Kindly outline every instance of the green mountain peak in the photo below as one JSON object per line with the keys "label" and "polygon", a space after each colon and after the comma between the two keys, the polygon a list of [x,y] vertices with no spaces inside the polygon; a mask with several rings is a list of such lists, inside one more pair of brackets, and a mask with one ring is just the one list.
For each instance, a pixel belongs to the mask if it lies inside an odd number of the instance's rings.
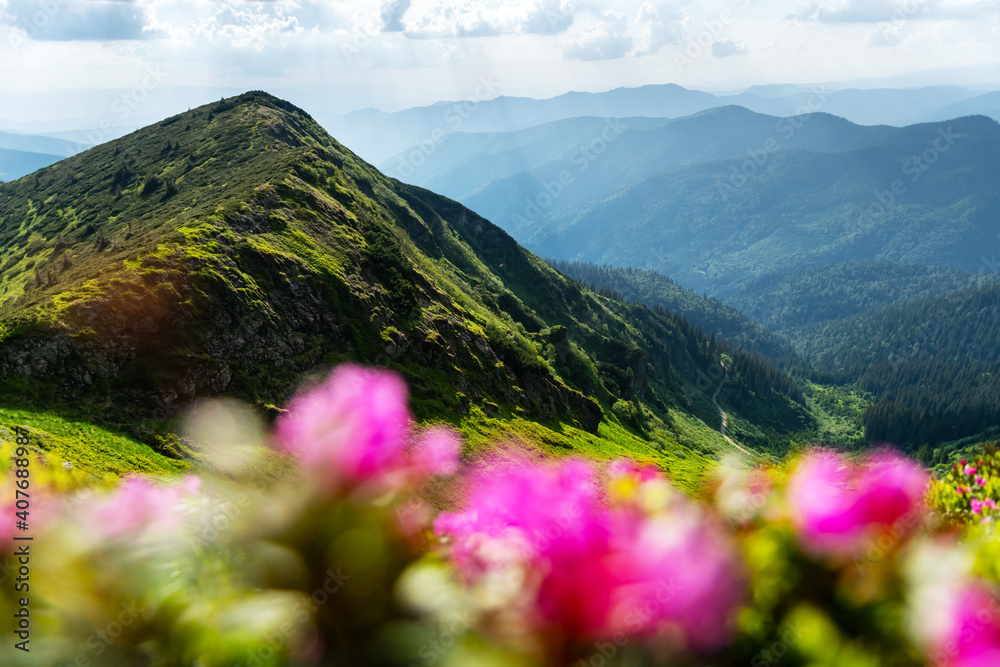
{"label": "green mountain peak", "polygon": [[[718,414],[698,382],[723,354],[715,342],[677,316],[597,295],[553,270],[493,224],[451,200],[386,177],[334,140],[305,111],[265,93],[252,92],[182,113],[0,187],[0,396],[7,403],[56,409],[116,425],[145,439],[181,408],[202,396],[234,395],[263,407],[282,405],[297,386],[339,362],[353,361],[396,368],[410,380],[417,417],[481,430],[518,423],[538,440],[565,450],[582,444],[598,448],[611,427],[620,444],[605,453],[668,460],[664,449],[683,440],[677,417],[710,433]],[[787,396],[797,391],[787,377],[772,367],[758,374],[772,434],[808,429],[810,416]],[[731,391],[754,391],[749,373],[736,372]],[[741,363],[766,367],[766,362],[743,355]]]}

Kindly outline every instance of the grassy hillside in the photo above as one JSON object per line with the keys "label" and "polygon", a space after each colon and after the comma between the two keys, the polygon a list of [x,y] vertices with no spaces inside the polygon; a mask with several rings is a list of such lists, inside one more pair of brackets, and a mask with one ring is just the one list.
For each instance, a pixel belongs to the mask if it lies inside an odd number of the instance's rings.
{"label": "grassy hillside", "polygon": [[[453,201],[385,177],[331,138],[304,111],[263,93],[250,93],[175,116],[0,188],[0,396],[5,406],[105,424],[161,450],[167,421],[199,396],[234,394],[273,414],[296,387],[348,359],[395,368],[408,378],[419,418],[453,422],[469,434],[514,429],[555,452],[615,456],[626,452],[677,469],[692,480],[727,444],[703,422],[718,417],[703,409],[704,373],[718,365],[721,353],[710,338],[673,314],[600,296],[557,273],[498,228]],[[813,423],[807,411],[780,388],[769,388],[758,397],[769,421],[759,426],[786,435],[807,431]]]}
{"label": "grassy hillside", "polygon": [[790,360],[795,357],[794,347],[788,341],[772,333],[743,313],[717,299],[705,297],[679,285],[668,277],[654,271],[621,267],[601,266],[586,263],[551,260],[550,264],[562,273],[598,289],[610,290],[619,293],[625,300],[641,302],[651,306],[661,306],[673,312],[681,313],[695,326],[735,346],[774,360]]}

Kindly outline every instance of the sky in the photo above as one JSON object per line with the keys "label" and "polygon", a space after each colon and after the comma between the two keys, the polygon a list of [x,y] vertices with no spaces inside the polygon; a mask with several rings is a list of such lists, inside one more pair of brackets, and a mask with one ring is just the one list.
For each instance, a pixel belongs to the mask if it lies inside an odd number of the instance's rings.
{"label": "sky", "polygon": [[264,2],[197,0],[0,0],[0,128],[87,127],[100,122],[137,125],[225,95],[259,88],[290,99],[310,111],[328,114],[369,107],[393,110],[437,101],[513,95],[545,98],[572,90],[601,91],[623,86],[669,83],[710,91],[740,90],[758,84],[839,82],[867,87],[888,83],[900,87],[951,82],[1000,90],[1000,0],[678,0],[371,0],[353,1],[275,0]]}

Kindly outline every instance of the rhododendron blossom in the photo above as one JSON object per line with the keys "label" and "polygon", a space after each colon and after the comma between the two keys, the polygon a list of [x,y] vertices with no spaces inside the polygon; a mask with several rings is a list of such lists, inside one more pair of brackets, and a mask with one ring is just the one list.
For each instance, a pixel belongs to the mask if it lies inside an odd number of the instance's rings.
{"label": "rhododendron blossom", "polygon": [[882,453],[871,458],[867,465],[855,466],[839,455],[829,452],[820,452],[806,456],[799,464],[789,482],[788,496],[793,522],[806,548],[812,551],[827,553],[848,554],[860,548],[864,539],[880,529],[893,529],[894,534],[909,532],[919,521],[919,515],[923,510],[923,498],[928,479],[926,473],[914,463],[891,453]]}
{"label": "rhododendron blossom", "polygon": [[459,456],[462,445],[461,440],[457,434],[449,428],[442,426],[434,426],[424,431],[413,445],[410,451],[410,461],[417,471],[425,476],[451,475],[458,471],[459,465]]}
{"label": "rhododendron blossom", "polygon": [[930,664],[946,667],[992,667],[1000,664],[1000,602],[995,595],[980,585],[968,584],[955,592],[949,608],[945,611],[947,618],[941,632],[933,641],[934,647],[929,656]]}
{"label": "rhododendron blossom", "polygon": [[292,399],[288,411],[276,423],[276,436],[282,448],[298,457],[306,470],[335,491],[346,481],[364,481],[403,467],[405,463],[404,449],[409,432],[411,418],[407,407],[408,391],[402,379],[394,373],[351,365],[344,365],[337,368],[325,383]]}
{"label": "rhododendron blossom", "polygon": [[[465,512],[441,514],[435,525],[436,532],[450,542],[452,560],[471,583],[490,575],[490,570],[520,564],[541,577],[530,601],[535,616],[527,621],[537,629],[582,639],[609,637],[617,633],[645,633],[667,622],[681,630],[691,646],[712,646],[725,640],[728,617],[741,597],[738,570],[725,542],[685,500],[675,512],[646,516],[641,503],[610,507],[597,483],[592,465],[579,461],[567,461],[557,465],[543,465],[518,459],[482,468],[474,476]],[[648,484],[663,478],[646,469],[618,464],[609,470],[613,484]],[[505,554],[509,562],[497,562],[497,553]]]}
{"label": "rhododendron blossom", "polygon": [[85,504],[86,509],[83,516],[94,532],[106,538],[131,537],[141,532],[155,532],[164,533],[175,528],[182,523],[184,516],[182,504],[187,497],[197,494],[201,484],[201,479],[193,475],[187,475],[176,486],[160,486],[143,477],[131,477],[111,493]]}

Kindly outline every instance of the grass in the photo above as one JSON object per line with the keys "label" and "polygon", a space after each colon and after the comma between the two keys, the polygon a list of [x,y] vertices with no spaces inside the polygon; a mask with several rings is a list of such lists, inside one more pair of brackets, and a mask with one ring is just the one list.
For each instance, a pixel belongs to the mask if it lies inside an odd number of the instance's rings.
{"label": "grass", "polygon": [[178,473],[190,469],[189,463],[159,454],[147,445],[111,429],[49,413],[0,407],[0,443],[10,444],[14,439],[14,427],[25,428],[30,433],[31,442],[47,460],[49,467],[58,467],[64,462],[71,464],[63,468],[79,471],[75,481],[83,485],[102,484],[130,474],[166,475]]}
{"label": "grass", "polygon": [[817,437],[819,441],[840,446],[855,447],[864,442],[864,430],[862,420],[865,410],[872,404],[873,396],[849,386],[826,386],[803,380],[802,384],[807,406],[818,422]]}

